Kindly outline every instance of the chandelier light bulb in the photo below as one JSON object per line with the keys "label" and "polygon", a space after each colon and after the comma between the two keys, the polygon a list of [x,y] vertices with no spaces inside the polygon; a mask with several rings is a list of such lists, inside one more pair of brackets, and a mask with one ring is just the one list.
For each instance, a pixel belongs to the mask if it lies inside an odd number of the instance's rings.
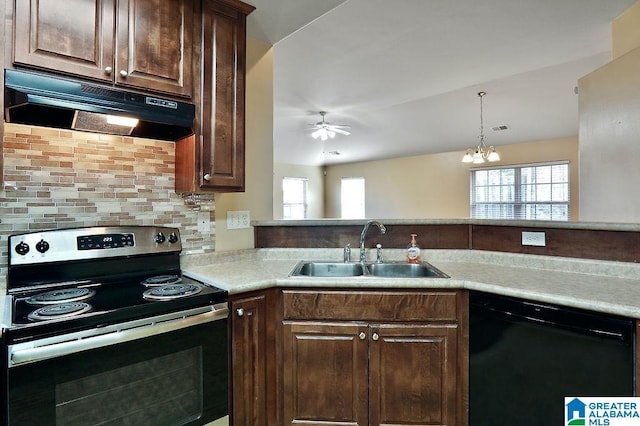
{"label": "chandelier light bulb", "polygon": [[478,150],[473,154],[472,159],[473,164],[481,164],[485,162],[483,154],[480,150]]}
{"label": "chandelier light bulb", "polygon": [[489,149],[489,153],[487,159],[489,162],[493,162],[500,161],[500,157],[498,153],[496,152],[494,147],[492,145]]}

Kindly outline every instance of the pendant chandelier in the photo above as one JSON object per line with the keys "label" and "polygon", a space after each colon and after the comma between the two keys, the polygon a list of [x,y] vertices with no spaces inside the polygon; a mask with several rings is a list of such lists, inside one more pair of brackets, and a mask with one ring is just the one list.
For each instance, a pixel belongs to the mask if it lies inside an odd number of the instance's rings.
{"label": "pendant chandelier", "polygon": [[482,91],[477,94],[480,99],[480,135],[478,136],[479,142],[475,149],[468,149],[462,159],[463,164],[464,163],[483,164],[485,161],[492,162],[500,161],[500,156],[496,151],[494,146],[487,146],[485,142],[483,119],[483,98],[487,93]]}

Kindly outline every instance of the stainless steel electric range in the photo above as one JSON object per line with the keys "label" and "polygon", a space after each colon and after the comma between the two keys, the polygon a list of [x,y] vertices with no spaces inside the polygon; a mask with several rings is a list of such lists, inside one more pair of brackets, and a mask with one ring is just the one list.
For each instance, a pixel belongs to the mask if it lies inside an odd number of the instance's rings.
{"label": "stainless steel electric range", "polygon": [[9,260],[2,336],[3,392],[2,419],[6,425],[96,425],[101,424],[197,425],[207,423],[228,414],[228,326],[227,292],[181,276],[179,256],[182,248],[179,231],[172,227],[95,227],[45,231],[9,236]]}

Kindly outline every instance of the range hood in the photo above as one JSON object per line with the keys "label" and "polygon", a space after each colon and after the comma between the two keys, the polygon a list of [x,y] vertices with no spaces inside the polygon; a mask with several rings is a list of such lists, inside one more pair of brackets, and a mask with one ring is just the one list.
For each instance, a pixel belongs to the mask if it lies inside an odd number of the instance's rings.
{"label": "range hood", "polygon": [[[5,70],[5,122],[105,133],[164,140],[176,140],[192,134],[195,106],[190,103],[161,98],[64,78],[30,72],[11,70]],[[107,122],[107,118],[129,118],[138,120],[137,124],[113,124],[112,119]]]}

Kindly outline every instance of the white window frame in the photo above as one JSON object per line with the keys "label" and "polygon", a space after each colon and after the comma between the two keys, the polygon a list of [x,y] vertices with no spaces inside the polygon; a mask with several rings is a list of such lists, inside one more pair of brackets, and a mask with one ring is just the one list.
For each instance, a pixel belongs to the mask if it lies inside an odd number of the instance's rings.
{"label": "white window frame", "polygon": [[470,174],[470,218],[566,221],[570,220],[570,166],[568,161],[554,162],[471,169]]}
{"label": "white window frame", "polygon": [[365,218],[365,192],[366,184],[365,177],[341,177],[341,218],[346,219],[360,219]]}
{"label": "white window frame", "polygon": [[[282,178],[283,219],[288,219],[292,220],[301,219],[307,219],[308,211],[308,178],[290,177],[287,176]],[[301,192],[294,194],[288,193],[285,189],[287,185],[287,181],[301,185]],[[302,215],[294,213],[302,211]]]}

